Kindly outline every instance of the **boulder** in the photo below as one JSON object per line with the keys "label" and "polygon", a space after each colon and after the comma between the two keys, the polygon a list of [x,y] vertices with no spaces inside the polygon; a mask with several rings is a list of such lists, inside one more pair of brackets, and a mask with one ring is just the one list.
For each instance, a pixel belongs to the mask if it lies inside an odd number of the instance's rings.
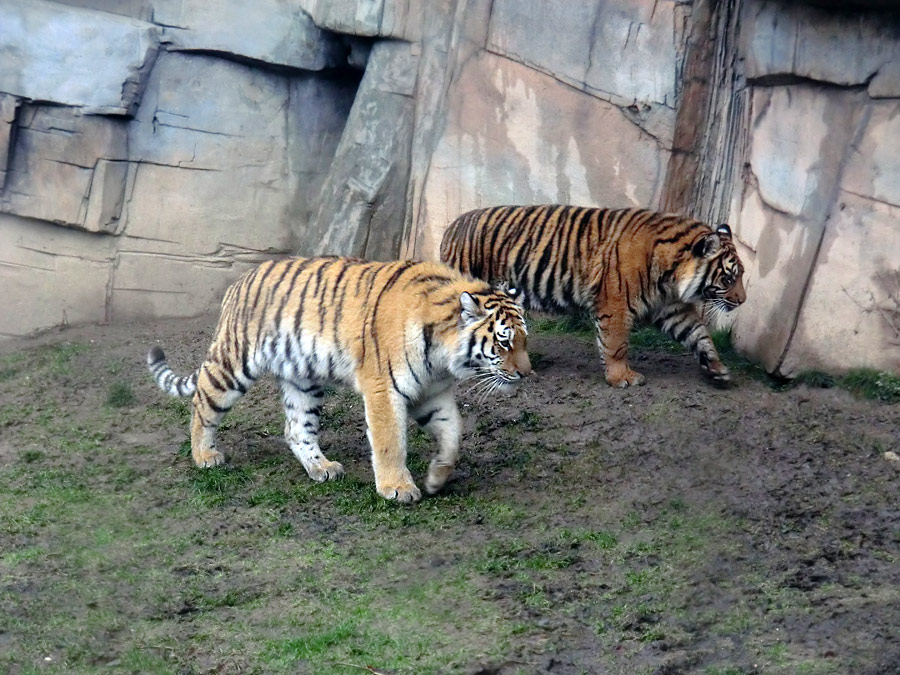
{"label": "boulder", "polygon": [[421,40],[423,14],[428,11],[427,5],[439,6],[441,11],[448,11],[450,3],[445,0],[435,0],[429,3],[413,0],[345,0],[338,2],[331,0],[300,0],[299,5],[313,20],[317,26],[340,33],[361,36],[374,36],[412,41]]}
{"label": "boulder", "polygon": [[5,188],[0,194],[0,211],[97,232],[115,231],[119,217],[125,186],[125,170],[127,129],[125,122],[115,118],[83,115],[74,108],[28,104],[23,104],[19,111],[16,124],[15,151],[8,166]]}
{"label": "boulder", "polygon": [[[804,78],[841,85],[863,85],[884,68],[896,69],[900,63],[900,43],[897,39],[896,24],[874,13],[847,14],[769,0],[747,2],[742,29],[746,74],[749,81],[777,82],[786,78]],[[898,90],[892,87],[895,96]]]}
{"label": "boulder", "polygon": [[144,79],[151,68],[157,52],[160,29],[153,24],[113,14],[63,6],[53,2],[0,0],[0,63],[0,92],[31,100],[49,101],[83,108],[84,112],[108,114],[132,114],[137,106]]}
{"label": "boulder", "polygon": [[95,235],[38,221],[0,213],[0,285],[4,290],[2,298],[3,317],[0,326],[0,337],[14,337],[28,335],[37,330],[62,325],[110,320],[107,310],[107,292],[111,274],[111,238],[99,238]]}
{"label": "boulder", "polygon": [[0,190],[2,190],[5,184],[10,152],[14,142],[14,136],[16,112],[19,105],[19,100],[15,97],[5,94],[0,94]]}
{"label": "boulder", "polygon": [[414,93],[419,59],[411,45],[401,42],[381,42],[374,47],[326,181],[320,195],[318,212],[308,229],[308,242],[301,242],[300,253],[352,255],[384,260],[396,257],[404,230],[406,215],[406,191],[415,108]]}
{"label": "boulder", "polygon": [[277,0],[256,0],[249,2],[238,0],[181,0],[157,2],[152,20],[164,26],[163,40],[171,44],[171,49],[216,52],[262,61],[266,63],[308,70],[318,70],[343,64],[345,48],[339,37],[316,26],[310,16],[294,3]]}
{"label": "boulder", "polygon": [[734,218],[736,234],[747,247],[744,258],[748,268],[747,301],[738,313],[734,327],[737,346],[762,361],[768,370],[789,377],[809,368],[839,371],[864,364],[896,367],[900,353],[886,341],[885,327],[877,309],[891,304],[891,296],[881,278],[900,267],[899,231],[891,218],[900,203],[897,160],[890,141],[900,131],[897,102],[872,103],[864,91],[824,88],[806,84],[754,90],[749,158],[740,211]]}

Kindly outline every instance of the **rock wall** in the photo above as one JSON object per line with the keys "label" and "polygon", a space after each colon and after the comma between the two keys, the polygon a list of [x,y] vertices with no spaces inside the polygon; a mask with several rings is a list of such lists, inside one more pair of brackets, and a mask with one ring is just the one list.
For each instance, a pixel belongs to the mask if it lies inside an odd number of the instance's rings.
{"label": "rock wall", "polygon": [[743,256],[748,264],[748,300],[733,325],[737,346],[762,361],[768,370],[789,376],[811,369],[835,371],[864,366],[900,371],[900,187],[900,76],[900,15],[869,11],[837,12],[795,3],[744,0],[721,3],[710,21],[717,39],[708,59],[706,136],[693,145],[699,162],[690,182],[692,191],[680,206],[712,222],[730,221],[744,246]]}
{"label": "rock wall", "polygon": [[900,203],[898,104],[900,93],[900,16],[878,0],[856,2],[853,11],[827,5],[759,0],[261,0],[250,4],[236,0],[0,0],[0,277],[8,291],[0,301],[0,335],[21,335],[61,323],[194,314],[213,309],[226,285],[261,259],[293,252],[434,258],[446,223],[465,210],[498,203],[560,202],[673,209],[733,224],[748,264],[748,301],[733,327],[740,347],[783,375],[814,367],[837,370],[859,365],[900,369],[900,233],[894,213]]}

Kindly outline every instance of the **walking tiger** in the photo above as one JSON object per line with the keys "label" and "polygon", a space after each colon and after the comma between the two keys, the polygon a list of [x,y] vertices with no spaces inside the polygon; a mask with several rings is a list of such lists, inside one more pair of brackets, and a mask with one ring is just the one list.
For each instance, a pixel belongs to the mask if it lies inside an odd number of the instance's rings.
{"label": "walking tiger", "polygon": [[272,373],[280,385],[286,417],[285,437],[312,480],[323,481],[342,476],[343,466],[326,458],[318,444],[319,420],[326,382],[344,382],[362,394],[377,492],[385,498],[415,503],[422,496],[406,466],[406,429],[407,413],[438,439],[439,452],[431,461],[425,485],[429,494],[439,490],[450,475],[458,458],[462,422],[453,397],[453,379],[477,379],[485,390],[511,390],[530,370],[523,310],[509,294],[436,263],[370,262],[351,258],[323,257],[267,262],[243,276],[225,292],[215,336],[202,365],[190,376],[179,377],[168,367],[163,350],[155,345],[147,355],[148,368],[161,389],[174,396],[192,396],[191,451],[197,467],[212,467],[225,462],[214,435],[222,417],[262,374]]}
{"label": "walking tiger", "polygon": [[617,210],[559,205],[535,206],[501,206],[471,211],[457,218],[444,233],[440,250],[441,260],[463,272],[488,281],[503,280],[523,291],[525,307],[560,313],[583,309],[592,313],[607,382],[615,388],[643,384],[645,378],[627,365],[628,334],[635,319],[648,319],[695,354],[701,369],[718,385],[730,381],[729,371],[721,360],[700,314],[704,304],[713,312],[729,312],[744,302],[743,267],[735,248],[728,224],[714,230],[698,219],[634,208]]}

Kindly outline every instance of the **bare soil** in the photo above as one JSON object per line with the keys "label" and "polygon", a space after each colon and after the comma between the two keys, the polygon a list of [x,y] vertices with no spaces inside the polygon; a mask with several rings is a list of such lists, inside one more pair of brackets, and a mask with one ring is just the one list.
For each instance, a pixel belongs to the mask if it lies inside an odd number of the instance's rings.
{"label": "bare soil", "polygon": [[[900,466],[884,455],[900,449],[900,406],[855,399],[844,390],[798,387],[779,392],[741,375],[726,391],[707,385],[689,355],[657,351],[633,352],[631,366],[648,377],[646,386],[625,390],[608,388],[592,341],[574,335],[538,334],[529,339],[536,375],[515,396],[478,403],[458,386],[466,427],[461,464],[444,492],[409,508],[385,503],[374,493],[360,400],[340,390],[330,398],[323,422],[323,451],[349,471],[341,482],[314,486],[281,440],[280,400],[270,384],[259,384],[232,412],[220,435],[230,468],[204,475],[189,462],[185,404],[169,400],[148,378],[143,359],[157,339],[182,374],[200,365],[215,319],[203,317],[142,324],[75,328],[0,346],[0,479],[4,483],[0,519],[0,668],[6,672],[243,672],[561,673],[899,673],[900,664]],[[433,447],[411,427],[410,465],[420,483]]]}

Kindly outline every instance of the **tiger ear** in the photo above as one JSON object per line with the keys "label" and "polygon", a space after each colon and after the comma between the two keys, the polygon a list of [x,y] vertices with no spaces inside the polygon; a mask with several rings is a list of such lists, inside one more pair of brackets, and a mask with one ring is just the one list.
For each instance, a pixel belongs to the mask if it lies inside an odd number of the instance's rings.
{"label": "tiger ear", "polygon": [[732,232],[729,225],[726,223],[722,223],[717,227],[716,232],[723,237],[727,239],[732,239]]}
{"label": "tiger ear", "polygon": [[462,325],[469,325],[485,315],[485,313],[474,296],[467,292],[463,292],[460,296],[461,316]]}
{"label": "tiger ear", "polygon": [[498,293],[504,294],[516,301],[520,302],[523,296],[521,289],[512,286],[506,281],[497,281],[492,285],[493,290]]}
{"label": "tiger ear", "polygon": [[722,248],[722,241],[719,233],[713,232],[702,237],[696,241],[692,248],[693,255],[698,258],[707,258],[716,254]]}

